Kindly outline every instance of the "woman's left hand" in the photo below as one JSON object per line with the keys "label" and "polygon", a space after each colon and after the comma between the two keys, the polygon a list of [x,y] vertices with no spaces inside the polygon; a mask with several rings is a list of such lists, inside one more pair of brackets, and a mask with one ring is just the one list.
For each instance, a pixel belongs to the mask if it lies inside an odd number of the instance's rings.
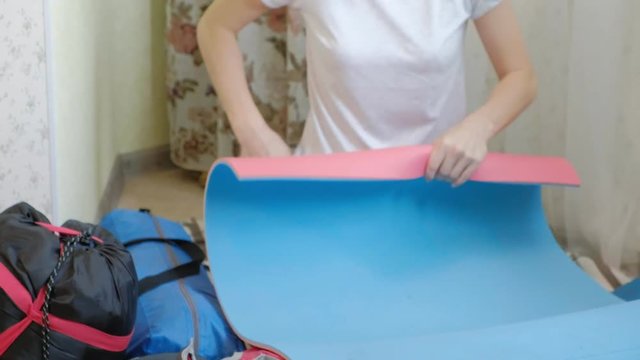
{"label": "woman's left hand", "polygon": [[435,142],[427,165],[426,178],[431,180],[439,178],[452,182],[454,186],[459,186],[469,179],[485,157],[488,151],[487,144],[492,135],[492,130],[490,125],[486,122],[476,118],[468,117],[463,122],[451,129]]}

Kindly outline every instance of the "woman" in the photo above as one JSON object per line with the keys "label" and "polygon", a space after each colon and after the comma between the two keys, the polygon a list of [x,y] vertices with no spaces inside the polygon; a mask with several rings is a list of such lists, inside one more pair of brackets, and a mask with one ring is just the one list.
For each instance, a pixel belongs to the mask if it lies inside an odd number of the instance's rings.
{"label": "woman", "polygon": [[[208,71],[242,149],[242,154],[248,156],[290,156],[290,149],[280,137],[268,127],[253,101],[244,74],[242,57],[235,35],[245,26],[271,8],[287,6],[301,13],[306,25],[310,110],[298,154],[323,153],[433,143],[434,147],[426,168],[427,179],[442,178],[459,185],[468,180],[486,154],[488,141],[513,121],[533,100],[536,90],[536,79],[528,57],[510,0],[216,0],[203,16],[198,27],[198,38]],[[463,48],[466,25],[471,19],[474,23],[500,80],[487,102],[471,113],[466,113]]]}

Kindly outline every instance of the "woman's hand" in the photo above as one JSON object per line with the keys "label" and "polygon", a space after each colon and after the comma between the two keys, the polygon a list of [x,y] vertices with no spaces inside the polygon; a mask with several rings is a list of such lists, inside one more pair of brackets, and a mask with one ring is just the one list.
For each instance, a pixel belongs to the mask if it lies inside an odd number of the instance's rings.
{"label": "woman's hand", "polygon": [[474,118],[470,116],[461,123],[447,132],[435,142],[428,163],[426,173],[426,178],[430,180],[437,178],[445,179],[451,182],[456,186],[461,185],[469,179],[487,154],[487,144],[493,133],[491,127],[490,123]]}
{"label": "woman's hand", "polygon": [[198,43],[209,74],[223,108],[228,116],[232,130],[240,143],[242,155],[260,157],[281,156],[290,155],[290,149],[278,135],[271,130],[260,114],[247,83],[242,52],[237,41],[237,35],[245,26],[257,19],[268,10],[261,0],[216,0],[205,12],[199,22],[197,30]]}
{"label": "woman's hand", "polygon": [[469,179],[486,155],[488,142],[491,137],[509,125],[534,99],[537,87],[536,77],[528,56],[523,39],[511,1],[504,0],[492,10],[475,21],[476,28],[500,80],[487,102],[464,120],[461,124],[450,130],[435,142],[425,175],[429,180],[438,177],[452,181],[456,185],[460,185]]}
{"label": "woman's hand", "polygon": [[269,128],[257,135],[253,137],[252,141],[241,142],[241,157],[285,157],[291,155],[291,149],[285,142],[276,132]]}

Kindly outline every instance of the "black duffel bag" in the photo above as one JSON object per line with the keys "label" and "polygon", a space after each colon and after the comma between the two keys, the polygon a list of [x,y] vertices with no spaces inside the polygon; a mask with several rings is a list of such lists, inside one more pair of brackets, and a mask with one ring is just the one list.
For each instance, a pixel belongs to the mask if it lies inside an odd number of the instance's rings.
{"label": "black duffel bag", "polygon": [[79,359],[108,360],[123,359],[132,334],[136,315],[137,293],[137,277],[131,256],[124,247],[105,230],[96,226],[69,220],[63,227],[52,226],[45,216],[27,204],[22,203],[14,206],[0,214],[0,359],[19,359],[23,360],[48,359],[54,360]]}

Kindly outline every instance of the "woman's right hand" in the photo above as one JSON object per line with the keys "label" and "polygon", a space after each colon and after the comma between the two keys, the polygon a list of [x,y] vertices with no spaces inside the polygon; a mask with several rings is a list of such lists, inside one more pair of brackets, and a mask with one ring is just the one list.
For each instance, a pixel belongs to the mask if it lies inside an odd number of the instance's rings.
{"label": "woman's right hand", "polygon": [[282,157],[291,156],[291,149],[281,137],[274,131],[270,127],[256,134],[249,140],[241,141],[241,157]]}
{"label": "woman's right hand", "polygon": [[268,9],[261,0],[215,0],[201,18],[197,28],[198,42],[206,66],[221,103],[230,120],[230,124],[240,144],[242,156],[260,157],[291,156],[291,150],[279,135],[270,128],[259,113],[246,80],[243,56],[237,41],[237,36],[241,29],[264,14]]}

